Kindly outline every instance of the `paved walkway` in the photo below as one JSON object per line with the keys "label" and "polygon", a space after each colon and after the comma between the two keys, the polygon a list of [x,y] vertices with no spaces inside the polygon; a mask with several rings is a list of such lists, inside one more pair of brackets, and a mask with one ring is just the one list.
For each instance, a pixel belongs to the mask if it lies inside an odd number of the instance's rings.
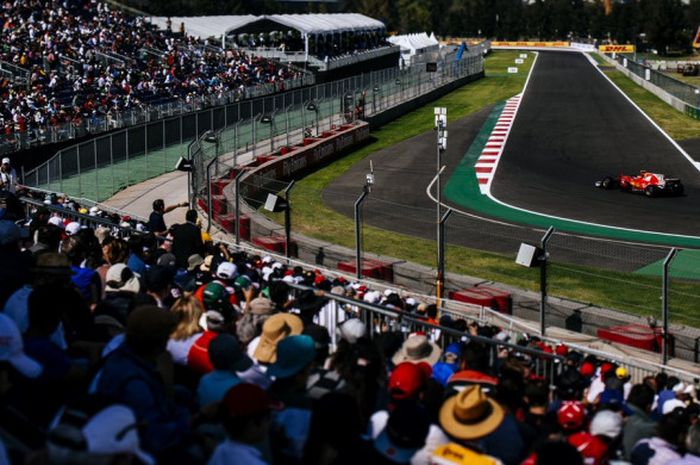
{"label": "paved walkway", "polygon": [[[103,204],[127,212],[137,217],[148,218],[152,210],[152,202],[157,199],[163,199],[167,206],[187,201],[187,172],[173,171],[126,188],[107,200]],[[165,221],[168,226],[177,223],[181,223],[185,221],[186,208],[178,208],[165,215]]]}

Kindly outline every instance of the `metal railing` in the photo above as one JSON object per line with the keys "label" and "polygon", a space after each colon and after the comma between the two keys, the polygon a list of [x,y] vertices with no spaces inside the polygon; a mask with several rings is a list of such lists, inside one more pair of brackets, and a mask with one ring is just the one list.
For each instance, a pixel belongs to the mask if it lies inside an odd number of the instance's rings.
{"label": "metal railing", "polygon": [[[664,72],[658,71],[640,62],[635,61],[633,55],[624,54],[616,55],[616,60],[634,74],[657,86],[695,109],[700,109],[700,88],[687,83],[673,77]],[[700,116],[691,115],[698,119]]]}

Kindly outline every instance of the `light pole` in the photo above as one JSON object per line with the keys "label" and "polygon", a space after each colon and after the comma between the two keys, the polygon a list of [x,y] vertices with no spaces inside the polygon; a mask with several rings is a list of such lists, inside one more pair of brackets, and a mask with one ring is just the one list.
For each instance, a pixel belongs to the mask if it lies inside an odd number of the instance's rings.
{"label": "light pole", "polygon": [[244,170],[240,170],[237,174],[234,181],[235,185],[235,235],[236,245],[240,245],[240,181],[243,175],[248,172]]}
{"label": "light pole", "polygon": [[437,261],[436,295],[438,302],[442,299],[444,266],[444,258],[441,250],[444,250],[444,244],[442,244],[443,224],[441,201],[441,174],[444,168],[442,165],[442,153],[447,149],[447,109],[443,107],[434,107],[435,124],[435,128],[437,136],[436,165],[436,223],[437,229],[436,238],[438,254]]}
{"label": "light pole", "polygon": [[447,220],[454,210],[448,208],[442,216],[439,223],[438,234],[438,280],[437,280],[439,287],[437,294],[437,306],[442,307],[443,298],[442,300],[445,284],[445,237],[444,228]]}
{"label": "light pole", "polygon": [[211,229],[213,213],[212,208],[212,200],[211,185],[212,181],[211,176],[211,169],[212,165],[218,162],[220,138],[220,133],[210,130],[203,135],[203,141],[215,144],[215,157],[207,164],[206,169],[207,195],[207,231],[208,233]]}
{"label": "light pole", "polygon": [[318,137],[319,133],[319,109],[317,104],[313,101],[312,101],[306,106],[306,110],[315,112],[315,120],[316,132],[315,136]]}
{"label": "light pole", "polygon": [[554,231],[554,227],[550,225],[550,227],[542,238],[541,241],[541,252],[538,258],[540,262],[540,290],[541,294],[540,311],[540,335],[544,338],[546,330],[546,321],[545,317],[546,313],[547,291],[547,270],[548,258],[547,245]]}
{"label": "light pole", "polygon": [[275,120],[275,111],[271,112],[273,113],[263,115],[260,122],[265,124],[269,124],[270,129],[269,133],[270,141],[270,154],[274,153],[274,142]]}
{"label": "light pole", "polygon": [[358,280],[362,279],[362,261],[361,254],[362,250],[361,219],[361,205],[362,203],[370,192],[375,180],[373,170],[372,160],[370,163],[370,172],[366,176],[362,192],[355,202],[354,207],[355,234],[356,250],[356,276]]}
{"label": "light pole", "polygon": [[663,265],[662,288],[662,315],[663,335],[662,360],[664,365],[666,365],[670,357],[670,349],[669,345],[671,341],[669,333],[668,302],[668,280],[669,268],[678,251],[676,248],[672,248],[667,256],[664,260]]}

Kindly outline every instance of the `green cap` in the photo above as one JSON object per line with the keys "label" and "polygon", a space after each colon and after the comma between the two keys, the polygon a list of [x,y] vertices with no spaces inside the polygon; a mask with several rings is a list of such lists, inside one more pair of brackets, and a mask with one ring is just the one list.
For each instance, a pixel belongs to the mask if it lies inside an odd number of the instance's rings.
{"label": "green cap", "polygon": [[205,305],[209,305],[214,304],[223,300],[228,297],[227,294],[228,294],[224,286],[220,283],[214,281],[209,283],[205,288],[203,294],[203,298]]}

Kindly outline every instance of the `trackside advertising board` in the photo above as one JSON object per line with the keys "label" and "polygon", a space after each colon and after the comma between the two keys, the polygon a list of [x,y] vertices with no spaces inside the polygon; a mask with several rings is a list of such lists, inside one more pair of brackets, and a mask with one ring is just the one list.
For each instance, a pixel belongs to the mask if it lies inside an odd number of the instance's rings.
{"label": "trackside advertising board", "polygon": [[570,43],[568,42],[537,41],[492,41],[491,45],[497,47],[550,47],[554,48],[563,47],[569,47]]}
{"label": "trackside advertising board", "polygon": [[602,53],[635,53],[635,45],[629,44],[625,44],[623,45],[600,45],[598,50]]}

